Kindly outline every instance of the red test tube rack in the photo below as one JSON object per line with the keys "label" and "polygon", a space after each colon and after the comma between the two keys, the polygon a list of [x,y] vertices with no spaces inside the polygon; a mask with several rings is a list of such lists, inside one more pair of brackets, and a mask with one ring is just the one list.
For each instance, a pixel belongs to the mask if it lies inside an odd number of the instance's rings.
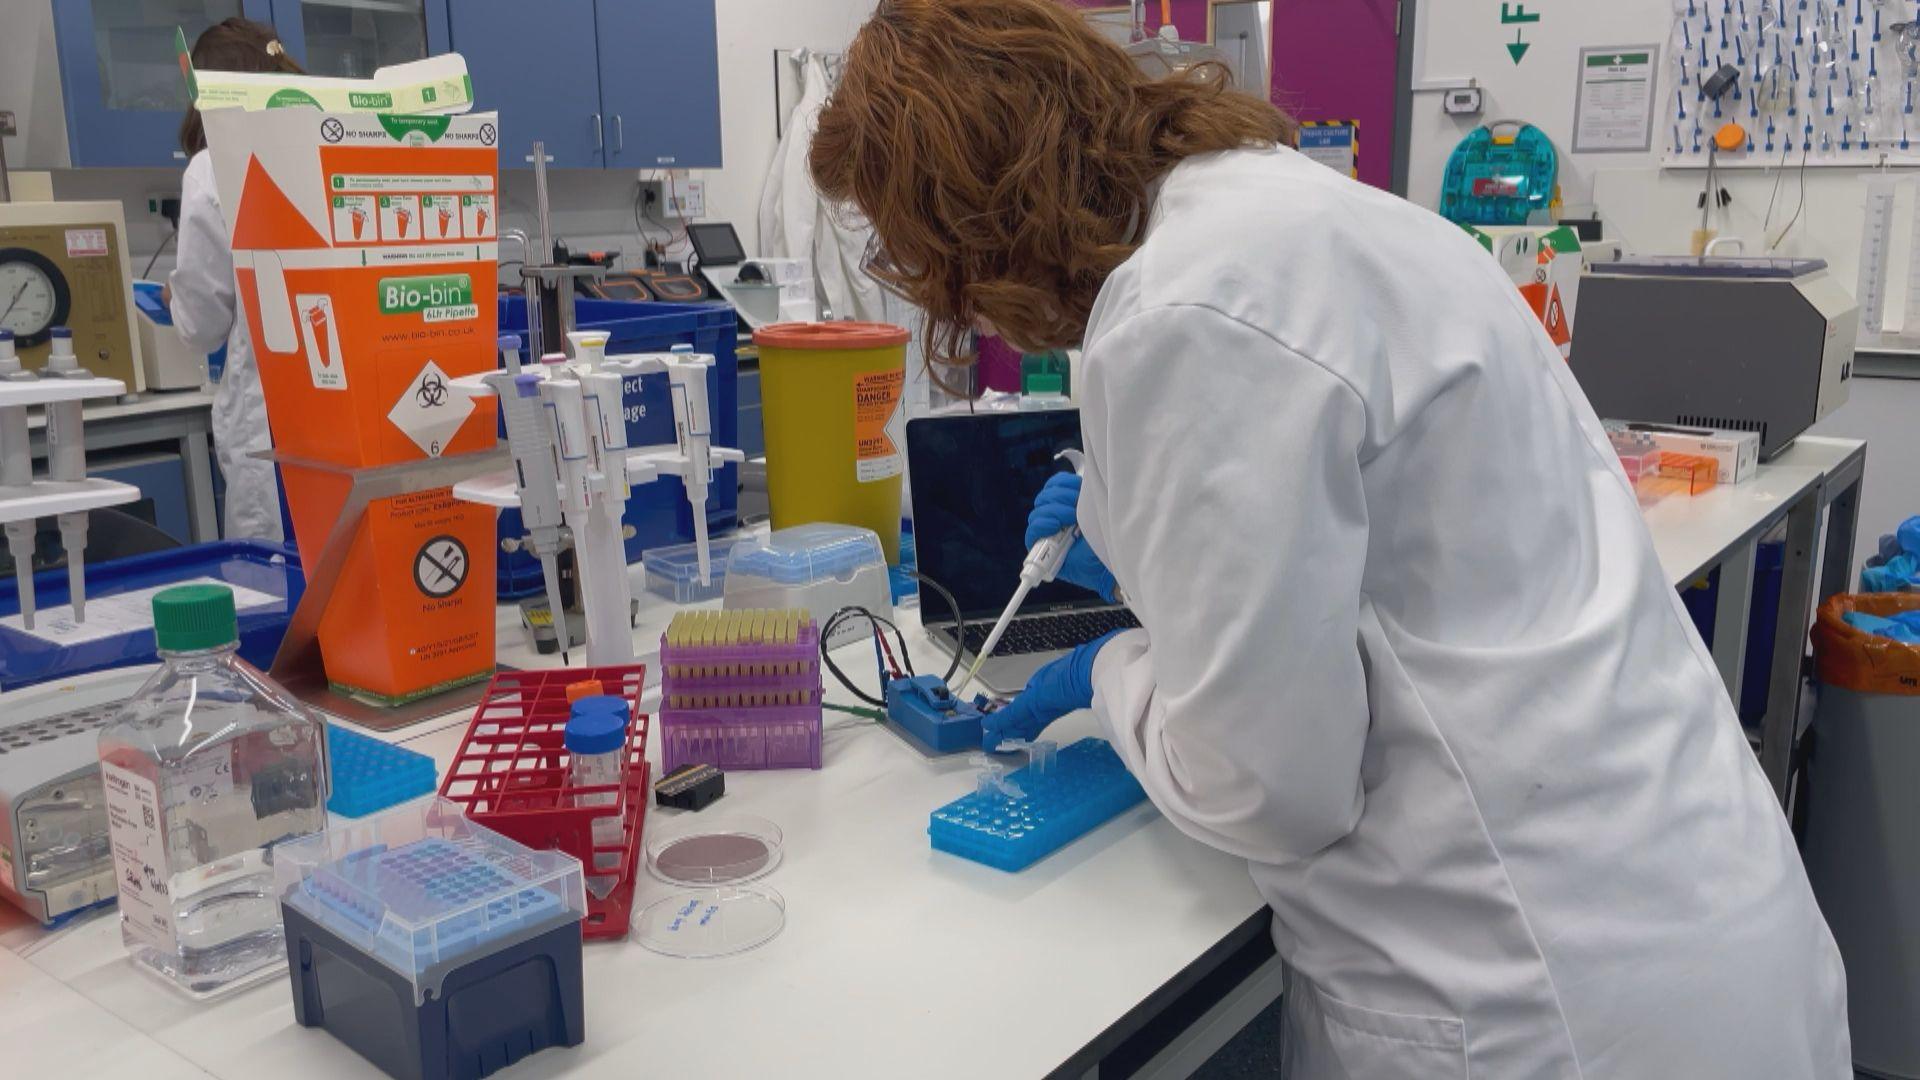
{"label": "red test tube rack", "polygon": [[[441,784],[440,795],[458,804],[470,819],[529,847],[562,851],[580,861],[588,877],[609,876],[616,882],[604,898],[589,892],[582,934],[588,941],[627,937],[648,794],[649,768],[645,755],[650,718],[637,710],[644,686],[644,664],[590,668],[496,673]],[[613,787],[573,785],[564,734],[570,712],[569,685],[597,679],[601,692],[625,699],[634,708],[628,736],[626,777],[616,804],[582,805],[580,797],[610,793]],[[594,847],[593,826],[596,815],[620,814],[623,828],[619,847]]]}

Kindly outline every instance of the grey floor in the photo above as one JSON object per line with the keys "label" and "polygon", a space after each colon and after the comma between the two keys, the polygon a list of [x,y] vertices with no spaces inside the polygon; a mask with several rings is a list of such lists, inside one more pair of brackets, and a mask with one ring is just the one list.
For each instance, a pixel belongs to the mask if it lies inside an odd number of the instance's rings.
{"label": "grey floor", "polygon": [[1281,1064],[1280,1049],[1281,1018],[1279,1002],[1275,1002],[1244,1028],[1194,1074],[1195,1080],[1242,1080],[1279,1077]]}

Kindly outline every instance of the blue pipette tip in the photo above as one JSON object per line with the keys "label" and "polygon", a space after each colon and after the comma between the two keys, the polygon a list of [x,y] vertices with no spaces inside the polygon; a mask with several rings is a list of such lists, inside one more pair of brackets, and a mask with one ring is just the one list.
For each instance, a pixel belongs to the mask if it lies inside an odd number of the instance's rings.
{"label": "blue pipette tip", "polygon": [[10,329],[0,328],[0,342],[10,342],[14,340],[14,333]]}
{"label": "blue pipette tip", "polygon": [[54,339],[71,339],[73,335],[71,328],[64,326],[54,326],[49,331],[50,337]]}

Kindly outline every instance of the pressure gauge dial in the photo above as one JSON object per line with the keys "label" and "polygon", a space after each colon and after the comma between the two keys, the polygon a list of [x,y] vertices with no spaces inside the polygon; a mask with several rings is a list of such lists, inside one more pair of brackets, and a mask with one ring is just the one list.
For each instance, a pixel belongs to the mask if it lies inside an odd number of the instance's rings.
{"label": "pressure gauge dial", "polygon": [[19,347],[31,347],[47,342],[51,327],[66,323],[71,307],[71,292],[65,275],[57,265],[38,252],[26,248],[0,247],[0,327],[12,331]]}

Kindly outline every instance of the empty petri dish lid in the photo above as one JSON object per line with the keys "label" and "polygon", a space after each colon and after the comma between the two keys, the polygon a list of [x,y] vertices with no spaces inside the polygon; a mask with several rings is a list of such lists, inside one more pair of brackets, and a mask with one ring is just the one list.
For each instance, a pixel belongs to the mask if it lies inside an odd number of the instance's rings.
{"label": "empty petri dish lid", "polygon": [[696,959],[729,956],[756,948],[779,934],[785,925],[785,903],[781,894],[764,884],[729,885],[676,892],[642,907],[631,920],[631,937],[645,948],[670,956]]}
{"label": "empty petri dish lid", "polygon": [[783,836],[777,825],[766,819],[749,815],[734,815],[687,823],[675,829],[663,829],[649,838],[647,845],[647,863],[654,876],[669,882],[692,885],[717,885],[747,882],[765,875],[778,866],[783,852]]}

